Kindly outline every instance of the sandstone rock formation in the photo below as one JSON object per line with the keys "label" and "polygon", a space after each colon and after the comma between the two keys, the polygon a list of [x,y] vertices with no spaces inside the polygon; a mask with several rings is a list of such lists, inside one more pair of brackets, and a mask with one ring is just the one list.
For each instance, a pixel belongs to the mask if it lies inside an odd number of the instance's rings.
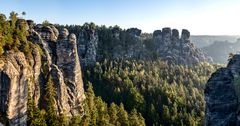
{"label": "sandstone rock formation", "polygon": [[[46,107],[44,100],[45,89],[48,78],[52,76],[57,93],[55,100],[56,102],[55,106],[58,114],[64,113],[70,117],[83,114],[83,101],[85,98],[82,78],[81,67],[94,66],[96,62],[105,59],[103,58],[118,59],[148,59],[151,54],[146,48],[141,37],[141,30],[136,28],[131,28],[126,30],[122,30],[116,27],[110,30],[111,34],[108,35],[112,38],[106,41],[112,45],[100,45],[99,35],[97,30],[93,27],[84,27],[78,36],[78,41],[75,34],[69,34],[68,29],[63,29],[59,32],[53,25],[46,26],[41,24],[35,25],[33,21],[29,20],[24,22],[29,24],[27,28],[29,32],[28,41],[31,41],[33,46],[31,52],[31,57],[26,57],[22,52],[8,52],[6,57],[1,57],[0,62],[0,113],[8,119],[10,125],[26,125],[27,113],[26,114],[28,97],[32,98],[37,106],[42,108]],[[173,63],[190,65],[201,61],[210,61],[201,50],[197,49],[190,41],[190,33],[186,30],[182,30],[181,38],[177,29],[164,28],[161,30],[154,31],[152,39],[156,46],[156,50],[150,50],[157,52],[158,56],[163,59]],[[211,116],[212,109],[209,106],[208,110]],[[235,103],[235,97],[231,99]],[[104,44],[103,39],[100,43]]]}
{"label": "sandstone rock formation", "polygon": [[81,65],[84,67],[89,65],[90,66],[95,65],[97,56],[98,42],[98,35],[94,28],[88,28],[86,29],[84,29],[79,33],[77,45],[78,49],[78,53],[79,57],[81,60]]}
{"label": "sandstone rock formation", "polygon": [[184,29],[182,31],[181,37],[180,39],[178,30],[174,29],[172,30],[169,28],[163,28],[161,32],[161,30],[158,30],[154,31],[153,35],[153,39],[156,44],[157,46],[158,44],[157,51],[160,57],[161,58],[171,63],[183,64],[188,65],[194,64],[200,62],[212,62],[212,59],[205,54],[199,49],[194,46],[193,43],[190,42],[190,33],[188,30]]}
{"label": "sandstone rock formation", "polygon": [[131,29],[127,29],[126,32],[130,35],[126,35],[129,37],[126,37],[132,41],[130,42],[125,42],[128,43],[127,48],[125,54],[122,58],[125,59],[141,59],[143,54],[143,45],[140,38],[141,32],[141,30],[136,28],[129,28]]}
{"label": "sandstone rock formation", "polygon": [[105,59],[132,59],[155,60],[149,57],[159,58],[167,61],[170,63],[190,65],[200,62],[208,62],[212,63],[212,58],[208,56],[200,49],[196,48],[190,40],[190,32],[185,29],[182,30],[181,37],[179,34],[178,29],[164,28],[162,30],[158,30],[154,31],[151,39],[154,43],[154,47],[149,50],[145,48],[150,43],[143,43],[146,38],[142,38],[141,34],[141,30],[136,28],[132,28],[125,30],[120,29],[119,27],[115,27],[103,30],[99,29],[97,33],[95,29],[83,28],[81,32],[79,33],[77,45],[78,45],[78,51],[81,61],[82,67],[90,66],[94,65],[96,61],[100,61]]}
{"label": "sandstone rock formation", "polygon": [[[25,57],[24,53],[11,51],[7,53],[6,57],[2,57],[0,61],[0,111],[1,115],[4,115],[5,120],[0,120],[3,124],[18,125],[26,125],[27,117],[27,103],[29,96],[33,99],[36,105],[40,107],[46,107],[44,104],[44,96],[45,88],[48,78],[48,77],[52,76],[55,87],[57,91],[57,95],[55,99],[56,103],[55,106],[58,114],[64,113],[70,117],[84,114],[83,109],[83,100],[85,99],[84,92],[81,70],[77,47],[76,36],[73,34],[69,34],[67,29],[63,29],[59,34],[58,30],[53,26],[48,26],[36,25],[31,21],[27,21],[29,25],[29,34],[28,40],[32,42],[34,45],[31,53],[33,57]],[[7,122],[5,121],[10,120]]]}
{"label": "sandstone rock formation", "polygon": [[0,113],[3,113],[9,121],[9,125],[17,125],[21,124],[22,125],[26,125],[27,113],[27,109],[28,89],[28,84],[32,81],[31,79],[33,74],[31,70],[30,65],[28,64],[26,59],[23,53],[20,53],[8,52],[8,56],[7,54],[6,60],[1,60],[0,67],[0,79],[1,77],[0,84]]}
{"label": "sandstone rock formation", "polygon": [[68,33],[67,29],[63,29],[60,33],[58,42],[57,43],[57,65],[62,72],[64,77],[64,81],[67,89],[68,91],[68,102],[70,107],[70,111],[72,115],[76,115],[83,112],[82,108],[83,110],[81,103],[82,105],[84,98],[85,100],[81,71],[80,63],[78,54],[77,49],[76,37],[75,34],[72,34],[68,35]]}
{"label": "sandstone rock formation", "polygon": [[208,81],[206,85],[205,92],[206,109],[205,112],[205,125],[208,126],[236,126],[240,125],[240,117],[239,112],[240,102],[239,104],[240,96],[240,55],[238,54],[231,59],[226,68],[222,68],[218,69],[215,73],[213,73],[211,77]]}

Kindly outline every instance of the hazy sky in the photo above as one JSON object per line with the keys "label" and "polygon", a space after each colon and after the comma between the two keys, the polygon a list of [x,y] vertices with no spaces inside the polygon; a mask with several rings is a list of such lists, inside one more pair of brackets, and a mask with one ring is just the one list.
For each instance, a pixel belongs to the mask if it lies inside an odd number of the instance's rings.
{"label": "hazy sky", "polygon": [[145,32],[152,32],[157,29],[161,29],[163,27],[168,27],[180,29],[186,28],[190,30],[191,34],[200,35],[240,35],[240,0],[37,0],[0,0],[0,12],[8,15],[12,10],[20,13],[24,10],[27,14],[25,18],[33,20],[38,23],[48,19],[51,23],[68,24],[77,24],[81,25],[85,22],[93,22],[99,25],[104,24],[108,26],[113,25],[118,25],[123,28],[136,27],[141,29]]}

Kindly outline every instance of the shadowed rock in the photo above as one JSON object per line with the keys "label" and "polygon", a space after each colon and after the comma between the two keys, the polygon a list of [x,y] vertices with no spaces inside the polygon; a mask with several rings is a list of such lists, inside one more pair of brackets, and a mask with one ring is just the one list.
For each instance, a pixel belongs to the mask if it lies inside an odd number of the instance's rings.
{"label": "shadowed rock", "polygon": [[193,43],[191,42],[190,41],[189,36],[190,38],[190,33],[188,30],[184,29],[183,29],[181,34],[181,38],[180,39],[179,33],[177,29],[163,28],[161,33],[161,30],[157,30],[153,32],[153,40],[157,47],[156,51],[160,57],[164,60],[168,61],[169,63],[190,65],[195,64],[199,62],[208,62],[212,63],[212,59],[205,54],[204,55],[203,51],[195,47]]}
{"label": "shadowed rock", "polygon": [[141,30],[136,28],[130,28],[129,30],[128,28],[126,32],[134,36],[140,36],[141,32]]}
{"label": "shadowed rock", "polygon": [[206,87],[204,91],[206,104],[205,113],[205,125],[208,126],[236,126],[240,125],[239,104],[240,96],[240,92],[239,88],[240,84],[240,54],[236,54],[230,61],[226,68],[222,68],[218,69],[215,73],[213,73],[211,77],[208,81],[206,85]]}
{"label": "shadowed rock", "polygon": [[172,37],[171,29],[169,28],[163,28],[162,30],[162,34],[163,44],[166,46],[170,46],[171,44],[171,35]]}
{"label": "shadowed rock", "polygon": [[182,41],[188,41],[190,37],[190,32],[188,30],[184,29],[182,31],[181,37]]}
{"label": "shadowed rock", "polygon": [[77,45],[78,49],[78,53],[80,60],[81,58],[81,63],[82,67],[91,66],[95,65],[97,56],[98,42],[98,35],[95,29],[84,29],[79,33]]}
{"label": "shadowed rock", "polygon": [[179,47],[180,46],[179,37],[179,33],[177,29],[173,29],[172,32],[172,42],[173,46],[178,46]]}

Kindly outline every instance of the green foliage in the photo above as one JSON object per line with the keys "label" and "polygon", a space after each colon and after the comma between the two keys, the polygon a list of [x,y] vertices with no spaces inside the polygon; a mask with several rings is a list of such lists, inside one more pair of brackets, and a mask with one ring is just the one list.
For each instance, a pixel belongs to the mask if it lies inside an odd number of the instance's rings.
{"label": "green foliage", "polygon": [[65,113],[61,113],[58,118],[59,122],[59,126],[68,126],[69,120]]}
{"label": "green foliage", "polygon": [[21,14],[24,16],[26,15],[26,12],[24,10]]}
{"label": "green foliage", "polygon": [[[106,60],[101,63],[97,63],[96,68],[90,68],[84,72],[84,80],[92,82],[95,94],[102,97],[109,105],[113,102],[120,104],[120,110],[124,104],[124,106],[129,113],[135,109],[142,114],[146,121],[147,125],[181,125],[182,123],[188,125],[203,125],[205,103],[203,95],[204,86],[209,76],[220,66],[212,65],[205,63],[200,63],[192,66],[170,65],[165,62],[159,60],[153,61],[125,61],[127,60],[111,61]],[[122,109],[121,114],[117,113],[123,118],[117,119],[119,123],[127,123],[123,125],[131,125],[130,121],[127,121],[127,115]]]}
{"label": "green foliage", "polygon": [[27,28],[27,23],[24,19],[18,18],[18,14],[14,12],[11,12],[10,15],[9,20],[7,20],[6,16],[2,14],[0,14],[0,56],[6,51],[11,50],[24,52],[27,56],[30,56],[32,51],[31,48],[30,44],[31,44],[27,39],[27,38],[29,34],[26,28]]}
{"label": "green foliage", "polygon": [[36,104],[30,94],[32,93],[29,91],[30,87],[30,85],[28,85],[28,95],[27,110],[27,124],[30,126],[47,126],[45,119],[45,110],[40,110],[36,105]]}
{"label": "green foliage", "polygon": [[[140,113],[138,113],[135,109],[134,113],[128,114],[123,105],[124,104],[120,104],[120,106],[116,105],[115,103],[111,103],[110,107],[108,107],[106,103],[100,98],[102,97],[96,97],[94,93],[93,88],[91,83],[88,83],[88,88],[86,94],[87,100],[86,98],[85,109],[86,113],[79,124],[85,126],[91,125],[92,126],[101,126],[116,125],[131,126],[135,126],[138,124],[140,124],[140,126],[145,126],[144,118],[142,117]],[[134,120],[134,122],[130,123],[129,120]],[[73,123],[72,123],[71,125],[78,125]]]}
{"label": "green foliage", "polygon": [[129,122],[131,126],[145,126],[144,118],[143,118],[139,112],[138,114],[136,109],[133,109],[131,113],[129,118]]}
{"label": "green foliage", "polygon": [[124,125],[125,126],[129,126],[128,114],[126,110],[125,111],[124,106],[121,102],[118,112],[118,114],[117,114],[119,118],[118,117],[118,121],[119,123]]}
{"label": "green foliage", "polygon": [[46,110],[46,121],[48,125],[54,126],[58,126],[59,124],[58,117],[55,105],[56,103],[55,104],[56,89],[55,89],[53,81],[52,76],[49,76],[48,79],[48,81],[45,88],[45,94],[44,99],[46,102],[47,107]]}
{"label": "green foliage", "polygon": [[[65,113],[58,115],[56,108],[56,90],[51,76],[49,76],[46,84],[44,100],[46,101],[46,108],[40,110],[30,95],[28,98],[28,107],[27,111],[28,115],[27,121],[28,125],[36,126],[45,125],[62,126],[71,125],[76,126],[80,125],[87,126],[89,125],[94,126],[99,125],[106,126],[110,125],[137,126],[145,126],[145,120],[147,125],[203,125],[204,112],[205,104],[203,96],[203,90],[208,77],[220,66],[211,65],[207,63],[201,63],[192,66],[170,65],[165,62],[159,60],[149,61],[126,61],[121,60],[117,61],[111,61],[105,60],[98,64],[93,68],[88,68],[84,74],[84,80],[88,87],[86,94],[85,109],[85,113],[84,117],[76,116],[70,120]],[[137,41],[124,30],[120,29],[118,26],[110,27],[103,26],[99,27],[92,23],[87,23],[82,26],[73,25],[65,26],[72,33],[78,34],[81,30],[93,30],[97,31],[99,36],[98,53],[102,54],[104,58],[113,59],[112,53],[116,51],[115,47],[125,47],[118,50],[120,51],[127,51],[131,45],[142,41],[149,53],[150,59],[157,59],[156,46],[150,34],[144,34],[140,37],[143,39]],[[19,18],[17,13],[12,12],[8,20],[5,15],[0,14],[0,57],[5,52],[11,50],[24,52],[27,58],[31,58],[33,48],[38,48],[42,56],[43,54],[40,47],[28,41],[28,34],[26,20]],[[239,80],[235,80],[235,85],[236,91],[239,95]],[[42,23],[46,26],[50,24],[47,20]],[[62,25],[57,25],[58,28],[63,27]],[[45,76],[48,74],[43,70]],[[47,65],[43,63],[43,67]],[[120,34],[117,35],[115,31]]]}
{"label": "green foliage", "polygon": [[47,20],[44,20],[42,23],[43,26],[49,26],[50,24],[51,23]]}

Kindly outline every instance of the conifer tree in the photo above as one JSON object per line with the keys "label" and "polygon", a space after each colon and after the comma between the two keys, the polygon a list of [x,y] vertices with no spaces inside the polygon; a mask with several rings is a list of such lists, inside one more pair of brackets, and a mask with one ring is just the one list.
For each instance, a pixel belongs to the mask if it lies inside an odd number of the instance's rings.
{"label": "conifer tree", "polygon": [[45,88],[45,96],[44,98],[46,102],[47,107],[46,110],[46,118],[47,124],[53,126],[57,126],[59,125],[57,113],[55,106],[56,89],[55,89],[53,81],[51,74],[48,78],[48,81]]}
{"label": "conifer tree", "polygon": [[124,105],[121,103],[119,107],[118,116],[118,122],[123,125],[125,126],[129,126],[128,114],[124,108]]}

